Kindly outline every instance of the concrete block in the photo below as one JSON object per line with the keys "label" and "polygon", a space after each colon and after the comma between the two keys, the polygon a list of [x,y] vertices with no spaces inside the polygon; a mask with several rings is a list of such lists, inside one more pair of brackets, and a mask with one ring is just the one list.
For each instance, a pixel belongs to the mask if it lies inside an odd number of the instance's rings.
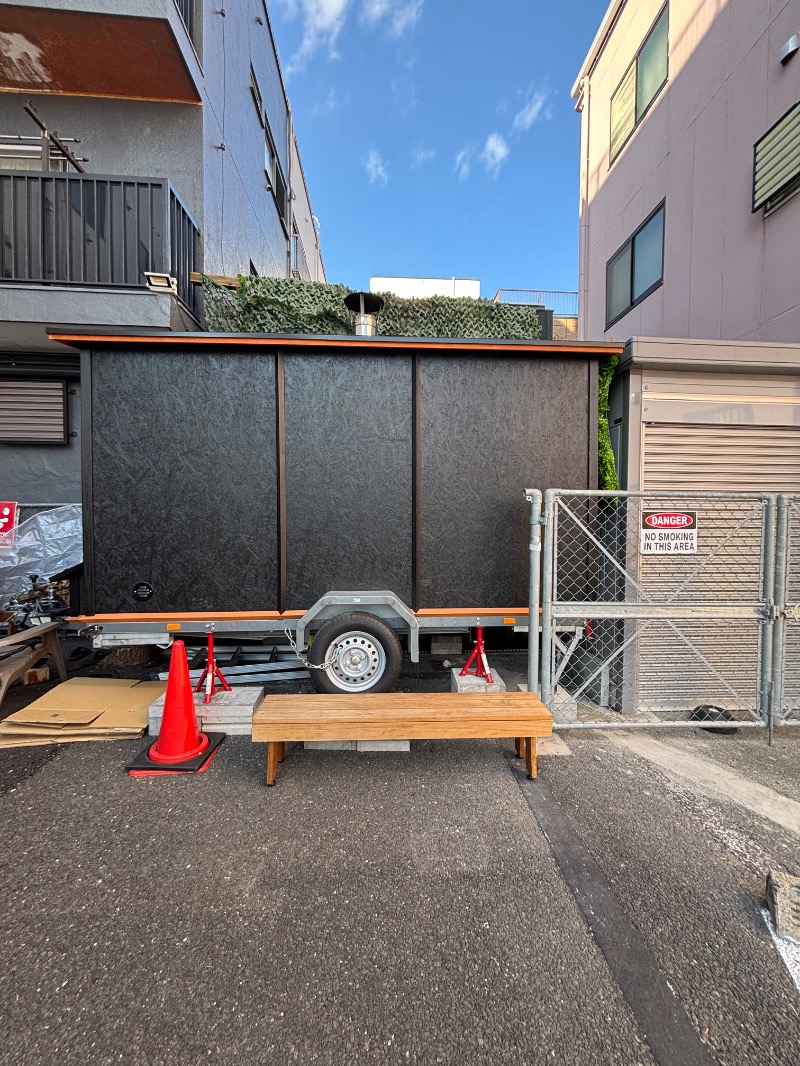
{"label": "concrete block", "polygon": [[462,637],[455,635],[445,635],[431,637],[431,655],[462,655],[463,647]]}
{"label": "concrete block", "polygon": [[783,871],[772,871],[768,872],[766,893],[768,906],[776,933],[779,937],[792,939],[800,942],[800,877],[793,876]]}
{"label": "concrete block", "polygon": [[348,740],[346,741],[304,741],[304,748],[310,750],[338,751],[349,750],[356,750],[357,741]]}
{"label": "concrete block", "polygon": [[406,740],[366,740],[364,741],[357,741],[357,750],[360,752],[410,752],[410,741]]}
{"label": "concrete block", "polygon": [[[194,693],[194,702],[199,728],[203,730],[221,732],[232,735],[250,735],[252,731],[252,715],[263,698],[264,690],[262,686],[237,686],[228,691],[223,690],[215,692],[210,704],[204,703],[204,692]],[[148,732],[150,736],[158,736],[164,707],[165,695],[161,695],[150,707]]]}
{"label": "concrete block", "polygon": [[467,692],[471,693],[484,692],[488,694],[506,692],[506,687],[505,683],[498,673],[492,669],[493,684],[489,684],[483,679],[471,674],[460,677],[460,668],[451,668],[451,692]]}

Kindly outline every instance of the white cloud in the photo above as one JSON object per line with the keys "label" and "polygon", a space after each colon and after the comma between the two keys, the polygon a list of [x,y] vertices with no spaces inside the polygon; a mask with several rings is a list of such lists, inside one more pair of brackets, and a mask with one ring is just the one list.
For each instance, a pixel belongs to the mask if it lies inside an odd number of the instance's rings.
{"label": "white cloud", "polygon": [[338,38],[346,19],[353,0],[278,0],[285,7],[288,18],[300,17],[303,24],[303,34],[300,47],[287,68],[287,76],[303,68],[307,60],[320,48],[325,48],[331,58],[338,58],[336,47]]}
{"label": "white cloud", "polygon": [[393,37],[400,37],[417,23],[421,17],[424,0],[363,0],[362,13],[363,19],[370,24],[375,25],[382,23],[386,25],[389,35]]}
{"label": "white cloud", "polygon": [[424,147],[420,142],[412,149],[412,167],[418,168],[436,159],[436,150]]}
{"label": "white cloud", "polygon": [[464,181],[469,175],[474,164],[475,154],[475,145],[467,145],[457,153],[455,161],[454,170],[458,177],[459,181]]}
{"label": "white cloud", "polygon": [[[321,49],[326,49],[330,58],[339,58],[337,43],[343,28],[358,0],[273,0],[281,5],[288,19],[300,18],[302,25],[302,37],[300,46],[288,64],[287,76],[304,68],[311,56]],[[425,0],[360,0],[361,19],[369,25],[384,26],[390,37],[401,37],[420,20]]]}
{"label": "white cloud", "polygon": [[369,183],[374,184],[385,185],[389,179],[389,172],[385,162],[381,155],[377,150],[373,148],[369,151],[364,159],[364,165],[367,172]]}
{"label": "white cloud", "polygon": [[545,106],[550,95],[550,89],[544,88],[530,92],[526,102],[522,109],[516,113],[513,122],[513,132],[523,132],[529,130],[536,121],[542,116],[549,118],[550,114],[549,109],[545,110]]}
{"label": "white cloud", "polygon": [[336,110],[340,105],[340,101],[335,88],[331,88],[325,98],[314,105],[310,113],[311,117],[316,117],[322,114],[330,114]]}
{"label": "white cloud", "polygon": [[397,37],[401,36],[418,22],[421,16],[424,0],[407,0],[407,2],[396,5],[391,17],[391,35]]}
{"label": "white cloud", "polygon": [[508,145],[500,133],[494,132],[488,136],[480,157],[490,174],[495,178],[510,153]]}

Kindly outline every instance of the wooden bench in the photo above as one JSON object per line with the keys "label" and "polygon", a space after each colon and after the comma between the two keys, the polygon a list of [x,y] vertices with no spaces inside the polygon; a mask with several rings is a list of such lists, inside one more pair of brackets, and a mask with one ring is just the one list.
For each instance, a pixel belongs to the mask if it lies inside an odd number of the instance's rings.
{"label": "wooden bench", "polygon": [[[22,630],[12,635],[0,637],[0,706],[9,687],[42,659],[49,656],[53,659],[62,682],[67,680],[67,671],[59,642],[57,630],[63,623],[52,622]],[[4,658],[6,652],[15,651]]]}
{"label": "wooden bench", "polygon": [[283,761],[286,741],[400,740],[492,738],[515,738],[517,755],[525,758],[528,777],[537,777],[536,738],[552,735],[552,715],[534,694],[518,692],[493,694],[437,693],[410,694],[406,693],[335,695],[285,695],[265,697],[253,715],[252,741],[267,742],[266,784],[275,784],[278,762]]}

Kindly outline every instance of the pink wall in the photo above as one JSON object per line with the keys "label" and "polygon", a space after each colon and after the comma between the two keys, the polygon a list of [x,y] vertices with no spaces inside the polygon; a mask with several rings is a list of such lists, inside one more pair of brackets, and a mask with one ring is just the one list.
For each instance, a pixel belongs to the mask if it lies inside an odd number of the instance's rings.
{"label": "pink wall", "polygon": [[[783,204],[768,217],[751,213],[753,144],[800,98],[800,52],[783,67],[778,59],[781,45],[800,28],[800,0],[669,0],[669,80],[613,164],[609,167],[610,98],[663,6],[663,0],[628,0],[584,85],[581,164],[580,333],[584,339],[620,339],[649,336],[739,339],[800,342],[800,194]],[[606,263],[664,197],[666,201],[664,284],[606,331],[605,326]]]}

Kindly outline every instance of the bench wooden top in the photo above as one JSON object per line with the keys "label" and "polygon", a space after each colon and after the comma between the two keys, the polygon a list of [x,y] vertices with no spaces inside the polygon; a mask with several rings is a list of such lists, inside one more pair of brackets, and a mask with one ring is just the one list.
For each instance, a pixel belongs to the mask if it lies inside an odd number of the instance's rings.
{"label": "bench wooden top", "polygon": [[46,634],[55,631],[63,624],[62,621],[53,621],[55,622],[46,623],[21,630],[14,634],[0,637],[0,648],[4,648],[15,645],[28,643],[33,640],[40,639]]}
{"label": "bench wooden top", "polygon": [[253,715],[252,741],[289,740],[479,738],[526,736],[549,736],[552,731],[552,715],[536,696],[528,693],[467,694],[463,693],[375,693],[334,695],[286,695],[265,697]]}

